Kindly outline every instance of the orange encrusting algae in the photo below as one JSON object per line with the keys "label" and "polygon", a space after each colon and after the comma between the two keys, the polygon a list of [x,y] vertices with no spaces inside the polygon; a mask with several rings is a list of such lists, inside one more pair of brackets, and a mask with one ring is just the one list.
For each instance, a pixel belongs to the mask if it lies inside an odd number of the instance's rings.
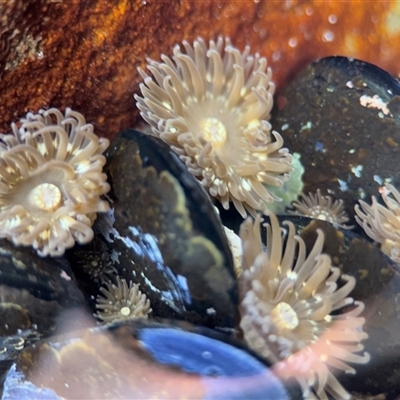
{"label": "orange encrusting algae", "polygon": [[29,110],[36,112],[47,105],[64,109],[68,106],[78,109],[95,124],[98,134],[111,138],[120,130],[133,126],[140,121],[132,94],[138,92],[138,85],[141,79],[136,67],[145,68],[147,56],[156,59],[184,39],[190,42],[200,36],[206,40],[215,39],[220,35],[230,37],[233,44],[242,50],[246,44],[269,60],[278,90],[301,68],[314,59],[333,54],[338,54],[362,59],[373,63],[396,75],[399,73],[400,55],[397,44],[400,39],[400,31],[396,22],[400,17],[400,8],[397,2],[317,1],[300,2],[236,1],[195,2],[191,1],[172,2],[134,1],[119,0],[117,4],[100,0],[87,0],[84,7],[78,2],[18,0],[0,5],[0,130],[5,131],[11,122]]}

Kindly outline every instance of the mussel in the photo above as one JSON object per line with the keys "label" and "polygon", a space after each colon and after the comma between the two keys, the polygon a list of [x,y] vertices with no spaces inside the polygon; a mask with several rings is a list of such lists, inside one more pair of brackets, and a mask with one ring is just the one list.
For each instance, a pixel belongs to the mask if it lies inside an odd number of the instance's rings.
{"label": "mussel", "polygon": [[[303,193],[314,192],[319,188],[324,194],[328,193],[337,199],[343,199],[347,210],[351,211],[359,197],[369,199],[371,195],[376,195],[385,181],[390,182],[396,186],[400,184],[398,163],[400,136],[400,112],[399,105],[400,85],[398,81],[385,71],[370,63],[346,57],[336,56],[323,58],[310,64],[279,94],[272,115],[271,124],[282,133],[286,146],[293,152],[299,153],[301,162],[305,169],[303,177],[304,185]],[[351,215],[351,223],[355,222]]]}
{"label": "mussel", "polygon": [[246,349],[244,345],[231,339],[227,335],[208,329],[174,321],[165,321],[158,323],[138,319],[134,321],[119,323],[105,327],[84,329],[65,335],[55,336],[23,350],[6,377],[3,399],[11,400],[24,398],[57,399],[73,399],[82,398],[83,392],[86,399],[176,398],[181,397],[211,399],[241,399],[258,398],[275,400],[298,399],[301,395],[299,387],[293,382],[284,384],[277,378],[267,365]]}
{"label": "mussel", "polygon": [[108,160],[105,169],[112,187],[109,197],[111,209],[107,214],[99,215],[94,225],[95,241],[87,247],[77,246],[68,253],[68,258],[91,302],[90,296],[96,295],[102,282],[91,278],[83,269],[92,262],[87,256],[97,252],[121,278],[137,283],[150,301],[154,317],[183,319],[198,324],[225,329],[233,329],[237,318],[237,287],[232,258],[221,223],[206,193],[175,154],[161,141],[130,129],[118,135],[112,142],[106,155]]}

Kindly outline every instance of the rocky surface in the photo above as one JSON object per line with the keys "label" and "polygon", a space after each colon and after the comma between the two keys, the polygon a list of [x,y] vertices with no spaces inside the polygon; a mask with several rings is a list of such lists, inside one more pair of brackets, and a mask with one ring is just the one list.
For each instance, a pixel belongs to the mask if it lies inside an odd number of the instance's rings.
{"label": "rocky surface", "polygon": [[400,55],[397,44],[400,34],[396,23],[400,15],[400,10],[397,2],[375,3],[354,1],[325,3],[314,0],[305,2],[291,1],[274,2],[259,0],[242,2],[232,1],[183,1],[121,0],[110,2],[99,0],[74,1],[52,0],[17,0],[0,3],[0,131],[8,131],[10,123],[29,111],[51,106],[62,108],[69,106],[84,114],[89,122],[94,122],[97,133],[110,138],[123,129],[134,126],[140,121],[132,95],[138,91],[138,84],[141,80],[136,67],[145,67],[147,56],[158,60],[162,53],[171,53],[171,47],[185,39],[191,41],[199,35],[207,39],[222,35],[230,36],[235,45],[241,48],[247,44],[267,57],[274,72],[274,78],[279,88],[293,76],[295,72],[316,58],[333,54],[341,54],[368,60],[397,75]]}

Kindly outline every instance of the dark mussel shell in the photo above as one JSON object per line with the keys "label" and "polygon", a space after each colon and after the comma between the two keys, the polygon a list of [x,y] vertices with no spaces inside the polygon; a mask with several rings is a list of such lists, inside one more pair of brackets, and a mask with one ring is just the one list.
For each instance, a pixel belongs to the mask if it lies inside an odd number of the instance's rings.
{"label": "dark mussel shell", "polygon": [[240,343],[229,339],[227,335],[185,323],[180,324],[165,321],[161,324],[142,320],[137,320],[100,328],[80,330],[68,335],[62,335],[37,343],[35,347],[25,348],[8,374],[5,384],[3,400],[40,397],[46,399],[71,399],[82,398],[83,392],[86,399],[176,398],[229,399],[301,399],[301,391],[296,383],[282,384],[264,362],[260,361]]}
{"label": "dark mussel shell", "polygon": [[43,337],[49,336],[54,330],[61,312],[72,308],[85,306],[85,301],[73,278],[73,274],[66,260],[61,259],[41,258],[32,249],[23,247],[16,247],[10,242],[6,240],[0,240],[0,373],[0,392],[5,373],[7,372],[12,362],[25,345],[33,342]]}
{"label": "dark mussel shell", "polygon": [[118,135],[111,143],[107,155],[108,163],[104,166],[113,190],[108,194],[111,207],[110,213],[98,215],[94,225],[95,239],[89,246],[78,246],[68,253],[68,257],[91,304],[104,280],[90,280],[84,271],[94,253],[98,255],[99,261],[111,265],[113,271],[107,278],[111,280],[117,275],[127,280],[140,284],[140,289],[150,300],[154,317],[183,319],[197,324],[228,329],[234,328],[237,317],[237,286],[231,253],[220,221],[207,194],[181,161],[166,144],[157,139],[133,130],[128,130]]}
{"label": "dark mussel shell", "polygon": [[[361,301],[366,305],[362,315],[366,319],[363,329],[368,335],[368,339],[361,341],[371,358],[367,364],[351,364],[357,371],[356,376],[343,374],[337,377],[347,390],[357,395],[357,399],[369,398],[368,395],[387,396],[381,398],[394,399],[400,395],[400,379],[398,373],[400,366],[400,268],[378,249],[379,248],[354,232],[336,227],[325,221],[293,216],[282,216],[278,219],[293,222],[297,231],[306,243],[307,251],[310,251],[317,237],[317,229],[323,230],[325,240],[323,252],[330,255],[333,265],[337,267],[344,273],[355,277],[357,282],[355,287],[349,296]],[[265,239],[265,229],[262,227],[262,233]],[[268,217],[263,218],[268,222]]]}
{"label": "dark mussel shell", "polygon": [[7,240],[0,240],[0,336],[14,335],[19,330],[29,329],[34,324],[37,330],[43,334],[48,334],[53,331],[56,319],[61,311],[70,308],[82,306],[84,299],[73,279],[73,274],[66,260],[59,258],[41,258],[31,248],[21,247],[16,247]]}
{"label": "dark mussel shell", "polygon": [[[324,58],[310,64],[279,94],[271,121],[272,126],[282,134],[286,146],[292,152],[300,153],[305,172],[303,177],[305,194],[321,189],[322,194],[331,194],[335,198],[344,200],[346,209],[350,214],[354,224],[353,208],[359,197],[370,201],[370,195],[377,195],[379,189],[386,180],[400,187],[400,170],[398,163],[400,152],[400,83],[386,72],[369,63],[344,57],[336,56]],[[374,96],[378,108],[368,107],[362,100],[373,101]]]}

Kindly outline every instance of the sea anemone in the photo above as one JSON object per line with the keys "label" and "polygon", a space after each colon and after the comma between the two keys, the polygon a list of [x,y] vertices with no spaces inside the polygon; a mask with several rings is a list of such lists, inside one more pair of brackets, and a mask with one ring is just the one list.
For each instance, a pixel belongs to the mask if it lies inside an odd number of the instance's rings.
{"label": "sea anemone", "polygon": [[[368,205],[365,201],[359,200],[362,210],[360,209],[359,205],[354,206],[356,214],[355,219],[364,230],[369,237],[381,244],[381,250],[391,258],[395,262],[400,265],[400,194],[394,186],[386,183],[382,193],[382,198],[386,206],[379,204],[375,197],[372,195],[372,206]],[[392,193],[393,197],[389,197],[389,193]]]}
{"label": "sea anemone", "polygon": [[291,156],[286,149],[282,148],[283,140],[279,133],[272,131],[268,120],[273,102],[274,85],[271,81],[271,70],[267,66],[267,60],[257,54],[250,56],[250,50],[247,46],[243,53],[233,47],[228,39],[224,40],[220,37],[216,42],[210,41],[209,46],[200,38],[191,46],[187,41],[183,42],[184,51],[177,45],[173,50],[173,57],[161,56],[163,62],[149,61],[148,68],[153,77],[138,69],[144,80],[140,87],[143,97],[135,95],[142,117],[151,125],[153,135],[159,137],[175,151],[186,164],[190,172],[199,179],[210,195],[220,200],[224,208],[228,210],[230,200],[242,216],[246,217],[246,210],[253,214],[255,210],[266,210],[266,204],[281,199],[268,190],[268,186],[281,186],[288,178],[287,173],[291,171]]}
{"label": "sea anemone", "polygon": [[102,287],[100,289],[102,295],[98,295],[96,301],[96,307],[98,311],[95,316],[105,322],[109,322],[132,319],[140,317],[147,318],[152,309],[150,307],[150,302],[146,297],[139,289],[139,285],[130,281],[128,287],[126,280],[117,276],[117,283],[116,285],[110,282],[105,282],[106,288]]}
{"label": "sea anemone", "polygon": [[[322,231],[318,230],[316,242],[306,258],[306,245],[300,237],[295,235],[295,227],[291,222],[285,221],[288,231],[281,231],[276,217],[271,212],[270,219],[271,225],[267,225],[267,252],[262,250],[260,231],[260,216],[253,224],[249,218],[241,226],[240,234],[243,244],[243,272],[241,278],[241,326],[246,341],[257,352],[276,363],[275,369],[284,377],[295,377],[302,383],[305,398],[311,397],[310,386],[319,399],[327,399],[326,392],[330,393],[335,399],[347,399],[351,397],[333,375],[332,367],[350,374],[356,371],[346,363],[365,363],[369,361],[369,353],[356,354],[364,348],[359,342],[368,336],[361,330],[365,319],[359,316],[365,305],[347,296],[355,286],[355,278],[347,275],[341,275],[338,268],[332,267],[330,257],[322,252],[324,237]],[[286,232],[286,245],[283,251],[284,239]]]}
{"label": "sea anemone", "polygon": [[293,215],[298,215],[310,217],[310,218],[324,220],[345,229],[351,229],[352,226],[343,225],[349,220],[344,210],[342,199],[333,201],[330,196],[322,196],[319,188],[316,193],[317,194],[309,193],[309,195],[301,194],[302,201],[294,202],[291,205],[298,210],[288,210],[289,213]]}
{"label": "sea anemone", "polygon": [[0,237],[10,239],[15,245],[33,246],[42,257],[48,255],[55,256],[62,255],[66,248],[72,247],[76,241],[80,243],[87,243],[93,239],[92,225],[96,217],[96,213],[107,211],[109,207],[106,201],[101,200],[100,196],[108,192],[110,187],[106,180],[106,175],[102,173],[102,168],[106,161],[102,154],[110,143],[107,139],[97,137],[93,132],[93,125],[86,124],[85,117],[67,108],[64,115],[58,110],[53,108],[46,111],[41,110],[37,115],[30,113],[17,124],[12,124],[13,134],[0,134]]}

